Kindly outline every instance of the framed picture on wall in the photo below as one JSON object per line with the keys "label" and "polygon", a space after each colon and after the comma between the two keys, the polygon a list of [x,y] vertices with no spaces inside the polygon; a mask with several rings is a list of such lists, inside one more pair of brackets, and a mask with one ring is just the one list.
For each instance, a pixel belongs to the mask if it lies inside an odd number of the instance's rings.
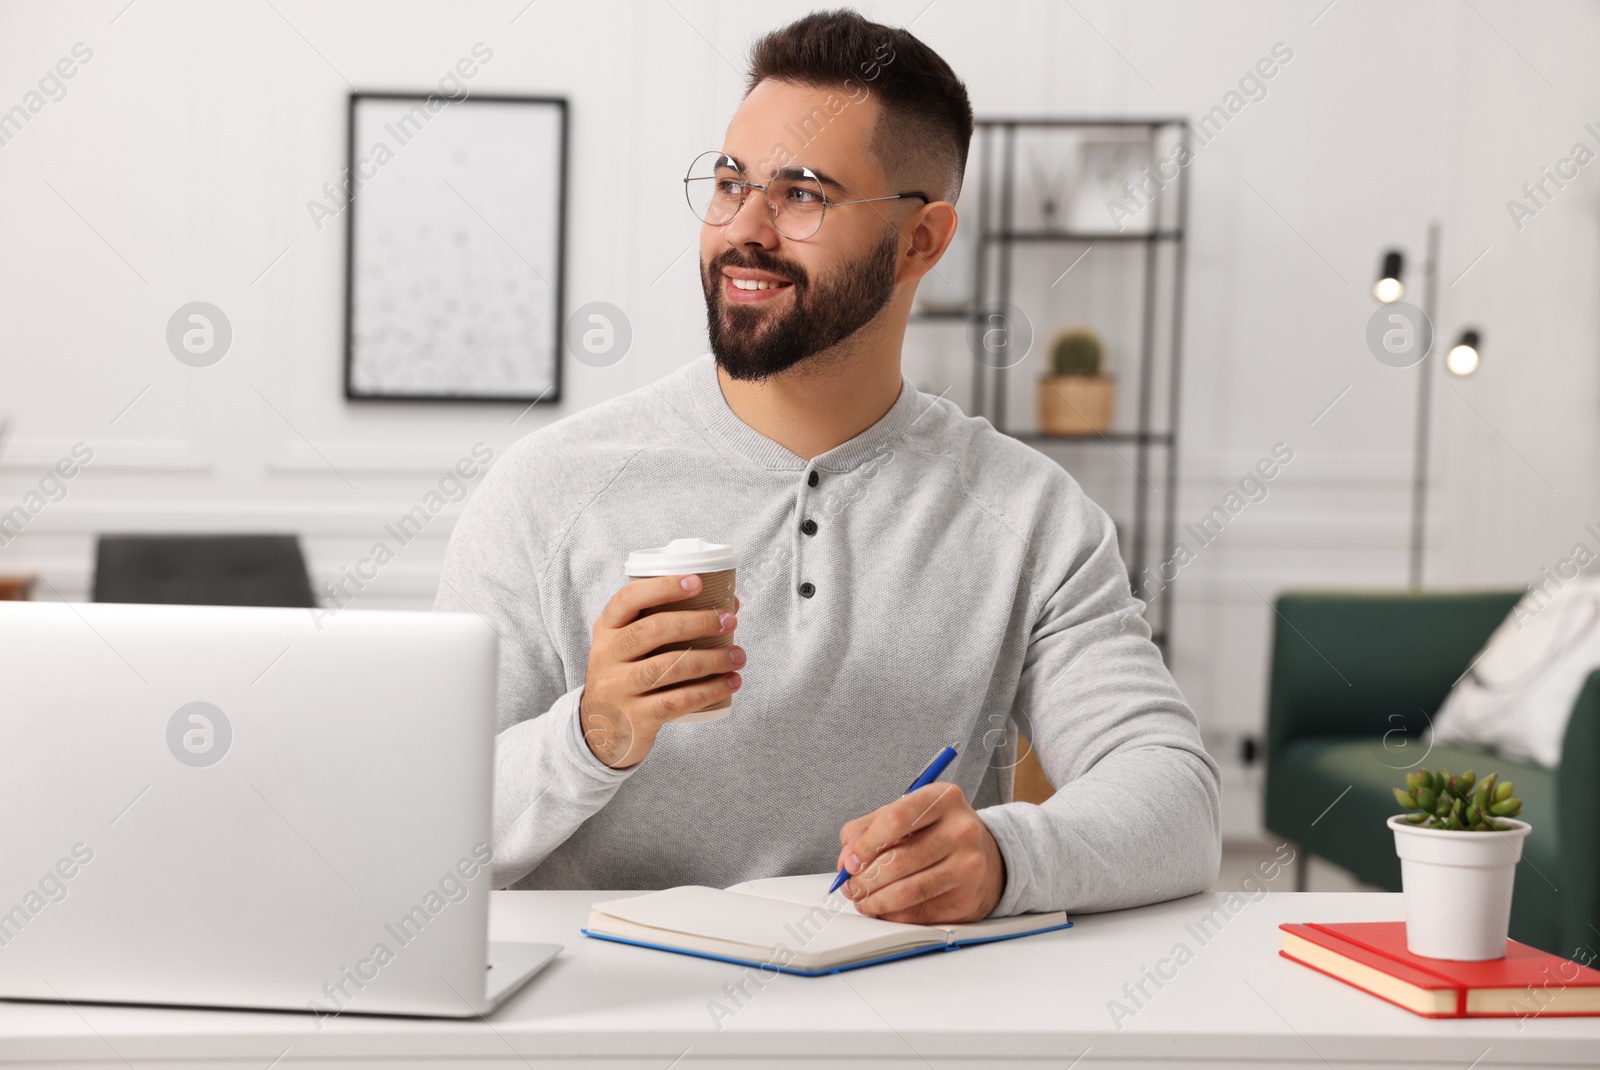
{"label": "framed picture on wall", "polygon": [[[1160,211],[1159,205],[1139,196],[1137,191],[1152,162],[1153,147],[1150,133],[1117,138],[1103,137],[1083,142],[1080,152],[1080,167],[1074,196],[1071,202],[1071,227],[1090,234],[1108,231],[1147,233],[1155,229],[1154,222]],[[1117,211],[1126,211],[1126,218]]]}
{"label": "framed picture on wall", "polygon": [[559,398],[562,333],[567,106],[563,98],[474,95],[458,99],[426,94],[356,92],[350,96],[347,231],[345,392],[346,398],[555,403]]}

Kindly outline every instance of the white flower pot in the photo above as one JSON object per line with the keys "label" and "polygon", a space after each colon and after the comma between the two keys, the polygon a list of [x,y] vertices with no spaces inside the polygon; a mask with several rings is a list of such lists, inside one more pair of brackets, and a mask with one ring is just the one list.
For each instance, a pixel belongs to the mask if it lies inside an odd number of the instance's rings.
{"label": "white flower pot", "polygon": [[1423,828],[1407,823],[1404,815],[1395,815],[1386,822],[1394,830],[1397,853],[1401,860],[1408,951],[1422,957],[1473,962],[1505,957],[1514,875],[1530,825],[1515,818],[1496,819],[1512,827],[1506,831],[1464,831]]}

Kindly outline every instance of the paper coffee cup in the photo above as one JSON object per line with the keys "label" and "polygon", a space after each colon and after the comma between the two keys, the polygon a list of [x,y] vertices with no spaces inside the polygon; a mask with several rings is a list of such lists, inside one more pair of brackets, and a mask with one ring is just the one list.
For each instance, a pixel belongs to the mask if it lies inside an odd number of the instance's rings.
{"label": "paper coffee cup", "polygon": [[[681,600],[640,610],[641,617],[657,612],[715,608],[735,612],[735,583],[737,556],[733,547],[696,538],[674,539],[663,547],[635,550],[628,555],[624,571],[629,578],[675,575],[699,574],[703,588],[697,595]],[[734,644],[734,634],[730,632],[663,645],[646,657],[669,651],[728,647]],[[672,723],[694,723],[719,719],[730,713],[734,692],[730,691],[726,698],[711,707],[674,718]]]}

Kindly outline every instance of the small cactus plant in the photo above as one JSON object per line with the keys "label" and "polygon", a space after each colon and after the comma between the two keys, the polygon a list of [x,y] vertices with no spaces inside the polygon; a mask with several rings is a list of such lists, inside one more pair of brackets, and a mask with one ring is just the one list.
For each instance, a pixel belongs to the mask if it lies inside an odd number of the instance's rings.
{"label": "small cactus plant", "polygon": [[1094,331],[1084,328],[1062,331],[1054,340],[1051,356],[1051,365],[1054,375],[1098,376],[1101,370],[1103,350],[1102,342]]}
{"label": "small cactus plant", "polygon": [[1405,777],[1407,789],[1393,788],[1396,799],[1409,812],[1405,817],[1406,822],[1426,828],[1467,831],[1509,831],[1512,827],[1495,819],[1517,817],[1521,810],[1521,800],[1515,797],[1512,781],[1498,781],[1498,773],[1492,773],[1478,781],[1471,770],[1453,776],[1446,768],[1433,772],[1420,768]]}

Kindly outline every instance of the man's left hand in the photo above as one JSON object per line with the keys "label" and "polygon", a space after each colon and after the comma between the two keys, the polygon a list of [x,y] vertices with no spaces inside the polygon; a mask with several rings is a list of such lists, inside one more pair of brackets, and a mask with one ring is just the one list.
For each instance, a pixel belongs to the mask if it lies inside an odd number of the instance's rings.
{"label": "man's left hand", "polygon": [[860,912],[890,921],[924,924],[972,922],[986,918],[999,901],[1006,885],[1004,862],[995,839],[957,786],[935,782],[842,826],[838,865],[853,874],[842,890]]}

